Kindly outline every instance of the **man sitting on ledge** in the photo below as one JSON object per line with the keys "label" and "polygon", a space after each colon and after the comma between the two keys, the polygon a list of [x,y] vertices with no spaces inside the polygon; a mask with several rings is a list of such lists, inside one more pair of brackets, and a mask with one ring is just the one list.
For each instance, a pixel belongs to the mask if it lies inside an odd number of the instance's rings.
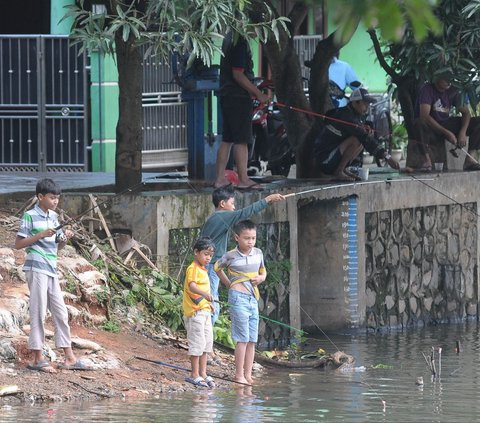
{"label": "man sitting on ledge", "polygon": [[[466,137],[469,136],[468,152],[471,154],[480,148],[480,118],[471,118],[468,104],[464,104],[460,91],[451,86],[452,75],[448,74],[443,74],[436,77],[433,82],[426,83],[421,87],[417,98],[415,114],[416,118],[414,122],[415,140],[411,140],[417,144],[417,149],[423,157],[420,163],[420,170],[432,170],[432,163],[429,152],[429,146],[433,143],[441,142],[443,147],[443,140],[447,140],[458,148],[464,148],[466,144]],[[475,170],[480,170],[480,165],[467,155],[464,164],[464,170],[470,171]],[[450,117],[453,106],[461,113],[461,117]]]}
{"label": "man sitting on ledge", "polygon": [[349,164],[362,152],[363,148],[378,159],[385,159],[392,168],[399,169],[400,166],[377,141],[373,135],[373,130],[365,124],[365,116],[371,103],[375,103],[375,99],[363,87],[353,91],[346,106],[330,110],[327,114],[325,125],[319,137],[315,142],[315,154],[318,165],[323,174],[332,175],[336,180],[345,181],[354,181],[357,177],[346,169]]}

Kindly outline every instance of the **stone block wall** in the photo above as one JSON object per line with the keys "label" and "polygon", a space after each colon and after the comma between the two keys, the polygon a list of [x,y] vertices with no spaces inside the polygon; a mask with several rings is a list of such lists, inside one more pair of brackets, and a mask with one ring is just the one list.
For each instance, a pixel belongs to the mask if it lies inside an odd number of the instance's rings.
{"label": "stone block wall", "polygon": [[477,211],[476,202],[463,204],[437,205],[365,213],[365,267],[366,289],[366,324],[368,328],[379,329],[383,327],[401,327],[463,320],[477,315],[478,290],[477,269]]}

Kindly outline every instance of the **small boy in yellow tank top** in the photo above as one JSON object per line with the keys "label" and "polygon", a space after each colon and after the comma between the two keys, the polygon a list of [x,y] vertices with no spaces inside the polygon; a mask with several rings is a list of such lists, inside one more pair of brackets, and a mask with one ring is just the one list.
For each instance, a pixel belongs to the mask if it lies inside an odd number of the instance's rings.
{"label": "small boy in yellow tank top", "polygon": [[206,374],[207,360],[207,353],[213,352],[213,331],[211,319],[211,315],[213,311],[209,277],[206,267],[210,262],[213,256],[215,250],[215,246],[212,240],[207,237],[202,237],[196,241],[193,248],[194,256],[194,260],[187,269],[185,279],[183,297],[184,325],[187,331],[187,337],[189,349],[188,354],[190,358],[191,366],[191,376],[184,380],[197,386],[213,388],[215,385],[213,379]]}

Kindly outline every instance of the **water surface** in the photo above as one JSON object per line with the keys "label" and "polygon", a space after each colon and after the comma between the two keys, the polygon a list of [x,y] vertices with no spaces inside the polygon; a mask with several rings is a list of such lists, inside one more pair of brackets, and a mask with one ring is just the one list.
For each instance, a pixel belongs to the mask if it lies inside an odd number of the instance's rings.
{"label": "water surface", "polygon": [[[184,393],[148,400],[127,402],[107,400],[94,402],[5,407],[0,410],[0,422],[175,422],[421,422],[480,421],[480,364],[479,327],[476,322],[462,325],[450,325],[386,334],[331,335],[332,343],[324,339],[314,340],[310,346],[312,350],[320,346],[331,352],[338,348],[356,357],[356,367],[364,366],[366,371],[344,372],[329,370],[287,370],[269,369],[262,378],[260,387],[232,389],[228,392],[200,390],[196,393]],[[430,354],[432,347],[442,347],[441,376],[433,380],[422,353]],[[416,386],[416,379],[422,375],[424,386]],[[462,352],[455,353],[456,341],[460,341]],[[371,368],[380,364],[388,368]]]}

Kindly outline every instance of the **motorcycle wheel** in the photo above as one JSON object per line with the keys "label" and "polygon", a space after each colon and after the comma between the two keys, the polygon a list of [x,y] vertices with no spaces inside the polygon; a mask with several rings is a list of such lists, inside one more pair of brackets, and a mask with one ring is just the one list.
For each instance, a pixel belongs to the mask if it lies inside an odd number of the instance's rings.
{"label": "motorcycle wheel", "polygon": [[273,176],[274,175],[278,175],[282,176],[287,177],[290,171],[291,165],[293,163],[293,159],[288,155],[284,157],[278,162],[273,164],[269,163],[269,168]]}

